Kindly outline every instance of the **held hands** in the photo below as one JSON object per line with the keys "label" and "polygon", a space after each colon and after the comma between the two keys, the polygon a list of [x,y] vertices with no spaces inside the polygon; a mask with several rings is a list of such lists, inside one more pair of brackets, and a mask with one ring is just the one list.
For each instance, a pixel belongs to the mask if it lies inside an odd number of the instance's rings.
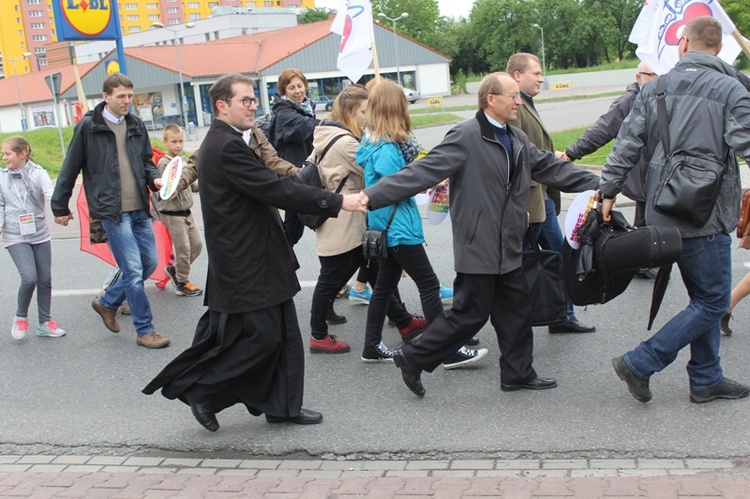
{"label": "held hands", "polygon": [[56,223],[63,226],[67,226],[69,221],[74,219],[74,217],[72,213],[67,214],[69,215],[61,216],[56,216],[55,219],[55,223]]}
{"label": "held hands", "polygon": [[157,178],[155,179],[154,180],[154,184],[157,190],[157,191],[161,189],[163,187],[164,183],[162,178]]}
{"label": "held hands", "polygon": [[554,153],[557,159],[561,159],[567,161],[571,161],[571,160],[564,151],[555,151]]}
{"label": "held hands", "polygon": [[343,196],[343,201],[341,209],[346,211],[353,212],[359,212],[365,214],[367,210],[366,211],[366,206],[362,205],[360,200],[360,196],[362,193],[358,194],[351,194]]}

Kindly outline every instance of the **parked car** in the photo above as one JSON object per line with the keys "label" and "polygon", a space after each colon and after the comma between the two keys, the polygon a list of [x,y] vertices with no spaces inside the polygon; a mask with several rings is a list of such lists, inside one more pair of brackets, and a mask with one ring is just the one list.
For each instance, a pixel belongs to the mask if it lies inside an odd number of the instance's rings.
{"label": "parked car", "polygon": [[418,101],[421,95],[420,92],[416,91],[417,90],[409,89],[404,87],[403,90],[408,102],[411,104],[413,104]]}
{"label": "parked car", "polygon": [[326,111],[331,111],[334,100],[324,95],[319,97],[319,99],[314,101],[318,110],[324,107]]}

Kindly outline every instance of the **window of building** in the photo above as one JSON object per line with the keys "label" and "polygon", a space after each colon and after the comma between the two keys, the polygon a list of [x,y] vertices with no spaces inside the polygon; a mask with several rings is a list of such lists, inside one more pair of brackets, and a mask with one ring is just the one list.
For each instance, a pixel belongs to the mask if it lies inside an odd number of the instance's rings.
{"label": "window of building", "polygon": [[32,38],[33,41],[45,41],[47,40],[47,36],[45,35],[33,35]]}
{"label": "window of building", "polygon": [[159,7],[157,3],[150,3],[146,5],[147,9],[154,10],[158,9]]}
{"label": "window of building", "polygon": [[213,8],[219,6],[219,3],[217,2],[208,2],[208,6],[209,8]]}
{"label": "window of building", "polygon": [[39,66],[47,66],[47,60],[43,58],[38,59]]}
{"label": "window of building", "polygon": [[194,20],[200,20],[201,18],[201,14],[199,13],[193,13],[189,15],[189,19]]}
{"label": "window of building", "polygon": [[128,32],[132,33],[136,32],[140,32],[141,30],[139,26],[132,26],[128,27]]}
{"label": "window of building", "polygon": [[30,26],[33,29],[43,29],[45,28],[45,24],[43,23],[31,23]]}
{"label": "window of building", "polygon": [[127,21],[139,21],[139,15],[127,15],[126,17]]}
{"label": "window of building", "polygon": [[39,5],[41,4],[41,0],[27,0],[27,4],[32,5]]}
{"label": "window of building", "polygon": [[148,16],[148,20],[151,21],[159,21],[160,16],[157,14],[149,14]]}
{"label": "window of building", "polygon": [[267,0],[265,1],[264,2],[264,6],[267,7],[273,7],[273,1],[269,1]]}
{"label": "window of building", "polygon": [[168,22],[168,24],[173,25],[179,24],[180,22],[180,20],[175,18],[176,19],[170,19]]}
{"label": "window of building", "polygon": [[129,3],[125,5],[126,10],[137,10],[138,8],[138,4],[133,3]]}
{"label": "window of building", "polygon": [[188,8],[195,9],[199,8],[199,3],[197,2],[189,2],[188,4]]}
{"label": "window of building", "polygon": [[36,54],[38,54],[42,55],[46,54],[46,49],[43,47],[36,47],[34,50]]}
{"label": "window of building", "polygon": [[174,7],[169,7],[171,8],[167,8],[167,13],[178,13],[178,8]]}
{"label": "window of building", "polygon": [[29,11],[29,16],[32,17],[43,17],[44,15],[44,11],[40,10],[33,10]]}

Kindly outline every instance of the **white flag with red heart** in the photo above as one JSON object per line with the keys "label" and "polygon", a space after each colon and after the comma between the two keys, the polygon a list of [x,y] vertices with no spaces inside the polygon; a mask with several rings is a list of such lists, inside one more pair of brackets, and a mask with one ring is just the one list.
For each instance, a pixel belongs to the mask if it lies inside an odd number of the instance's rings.
{"label": "white flag with red heart", "polygon": [[340,7],[331,27],[332,32],[341,35],[337,66],[353,83],[357,82],[369,67],[372,60],[371,46],[374,41],[372,6],[369,0],[342,0]]}
{"label": "white flag with red heart", "polygon": [[674,67],[679,58],[678,45],[685,25],[693,19],[702,16],[712,16],[722,24],[724,34],[722,50],[718,56],[727,63],[732,64],[742,49],[732,36],[735,26],[717,0],[646,0],[630,34],[629,41],[638,45],[635,55],[657,74],[664,74]]}

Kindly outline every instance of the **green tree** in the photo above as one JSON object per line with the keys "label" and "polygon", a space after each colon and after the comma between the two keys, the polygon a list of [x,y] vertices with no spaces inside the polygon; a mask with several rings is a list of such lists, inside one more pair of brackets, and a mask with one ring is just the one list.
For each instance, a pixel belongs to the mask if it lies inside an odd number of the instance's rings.
{"label": "green tree", "polygon": [[[738,31],[746,38],[750,38],[750,9],[747,8],[747,0],[722,0],[721,4],[735,25]],[[746,68],[749,66],[747,53],[740,56],[740,68]]]}
{"label": "green tree", "polygon": [[387,27],[392,28],[392,23],[377,15],[381,13],[392,19],[399,17],[403,13],[407,13],[408,17],[401,19],[397,22],[397,31],[406,35],[428,46],[433,46],[435,38],[435,29],[439,16],[439,8],[437,0],[372,0],[372,6],[374,19]]}
{"label": "green tree", "polygon": [[330,16],[334,11],[332,9],[324,8],[308,8],[301,10],[297,17],[298,24],[305,24],[328,20]]}

